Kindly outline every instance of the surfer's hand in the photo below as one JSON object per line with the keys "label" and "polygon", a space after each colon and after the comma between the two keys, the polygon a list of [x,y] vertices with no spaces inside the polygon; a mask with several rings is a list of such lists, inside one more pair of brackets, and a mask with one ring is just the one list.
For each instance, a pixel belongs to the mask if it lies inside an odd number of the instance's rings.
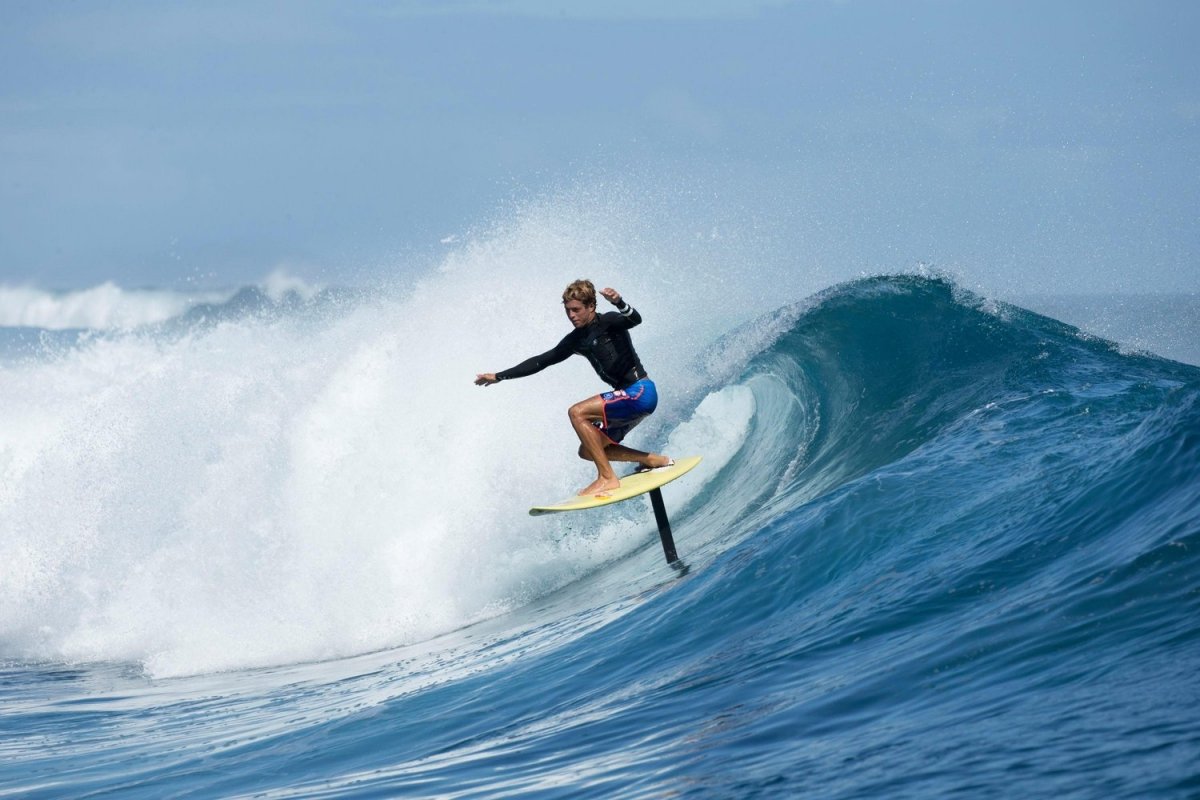
{"label": "surfer's hand", "polygon": [[601,294],[610,302],[615,305],[620,306],[621,304],[621,296],[614,288],[605,288],[601,290]]}
{"label": "surfer's hand", "polygon": [[484,373],[482,374],[477,374],[474,384],[478,386],[486,386],[500,382],[494,373]]}

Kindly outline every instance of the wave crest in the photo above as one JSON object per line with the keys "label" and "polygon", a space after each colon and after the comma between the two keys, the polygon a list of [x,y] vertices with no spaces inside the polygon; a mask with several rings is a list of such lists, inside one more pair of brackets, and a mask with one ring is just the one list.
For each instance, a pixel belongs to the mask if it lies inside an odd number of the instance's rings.
{"label": "wave crest", "polygon": [[218,309],[236,301],[237,310],[245,310],[247,293],[259,298],[254,305],[285,304],[298,300],[308,303],[323,290],[280,268],[272,272],[257,285],[235,289],[200,291],[182,291],[154,288],[126,288],[109,281],[84,289],[57,291],[25,286],[0,285],[0,328],[31,328],[54,331],[79,329],[103,331],[126,330],[162,323],[179,318],[198,308]]}

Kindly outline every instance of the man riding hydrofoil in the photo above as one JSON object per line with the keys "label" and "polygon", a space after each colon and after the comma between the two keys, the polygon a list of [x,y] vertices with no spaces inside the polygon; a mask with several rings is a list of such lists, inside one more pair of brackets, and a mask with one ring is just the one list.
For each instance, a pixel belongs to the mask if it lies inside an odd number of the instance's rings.
{"label": "man riding hydrofoil", "polygon": [[657,403],[656,387],[642,366],[632,343],[629,330],[641,323],[640,314],[625,302],[616,290],[607,287],[600,292],[618,310],[598,314],[596,308],[596,289],[590,280],[578,280],[569,285],[563,293],[564,310],[575,328],[552,349],[501,372],[477,374],[475,385],[486,386],[502,381],[532,375],[577,353],[586,357],[601,379],[613,387],[613,391],[595,395],[572,405],[568,411],[570,422],[580,440],[579,457],[596,463],[597,479],[580,491],[579,495],[601,495],[621,485],[612,467],[610,461],[636,462],[641,470],[667,466],[673,462],[666,456],[632,449],[619,444],[631,430],[655,410]]}

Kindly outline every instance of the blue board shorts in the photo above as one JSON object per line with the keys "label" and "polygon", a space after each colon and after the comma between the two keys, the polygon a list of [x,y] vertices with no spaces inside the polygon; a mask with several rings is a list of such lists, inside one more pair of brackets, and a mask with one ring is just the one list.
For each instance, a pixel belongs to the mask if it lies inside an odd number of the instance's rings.
{"label": "blue board shorts", "polygon": [[650,379],[646,378],[634,383],[624,389],[607,392],[600,395],[603,403],[603,419],[594,423],[613,443],[618,443],[637,425],[656,409],[658,399],[655,385]]}

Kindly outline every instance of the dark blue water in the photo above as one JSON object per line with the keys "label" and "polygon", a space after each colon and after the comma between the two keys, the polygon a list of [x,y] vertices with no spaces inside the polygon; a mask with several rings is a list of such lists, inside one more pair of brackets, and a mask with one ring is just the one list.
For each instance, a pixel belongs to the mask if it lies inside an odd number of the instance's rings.
{"label": "dark blue water", "polygon": [[[163,677],[137,658],[74,661],[36,653],[28,621],[0,630],[0,793],[26,797],[664,797],[1200,797],[1200,369],[1148,355],[1131,355],[1047,317],[973,297],[944,280],[905,276],[870,279],[836,287],[756,323],[780,332],[730,367],[732,376],[695,391],[693,401],[730,392],[753,393],[753,415],[727,461],[698,492],[675,499],[672,516],[685,571],[667,569],[648,519],[629,549],[546,591],[531,583],[524,601],[488,618],[412,644],[331,660]],[[44,602],[9,590],[7,603]]]}

